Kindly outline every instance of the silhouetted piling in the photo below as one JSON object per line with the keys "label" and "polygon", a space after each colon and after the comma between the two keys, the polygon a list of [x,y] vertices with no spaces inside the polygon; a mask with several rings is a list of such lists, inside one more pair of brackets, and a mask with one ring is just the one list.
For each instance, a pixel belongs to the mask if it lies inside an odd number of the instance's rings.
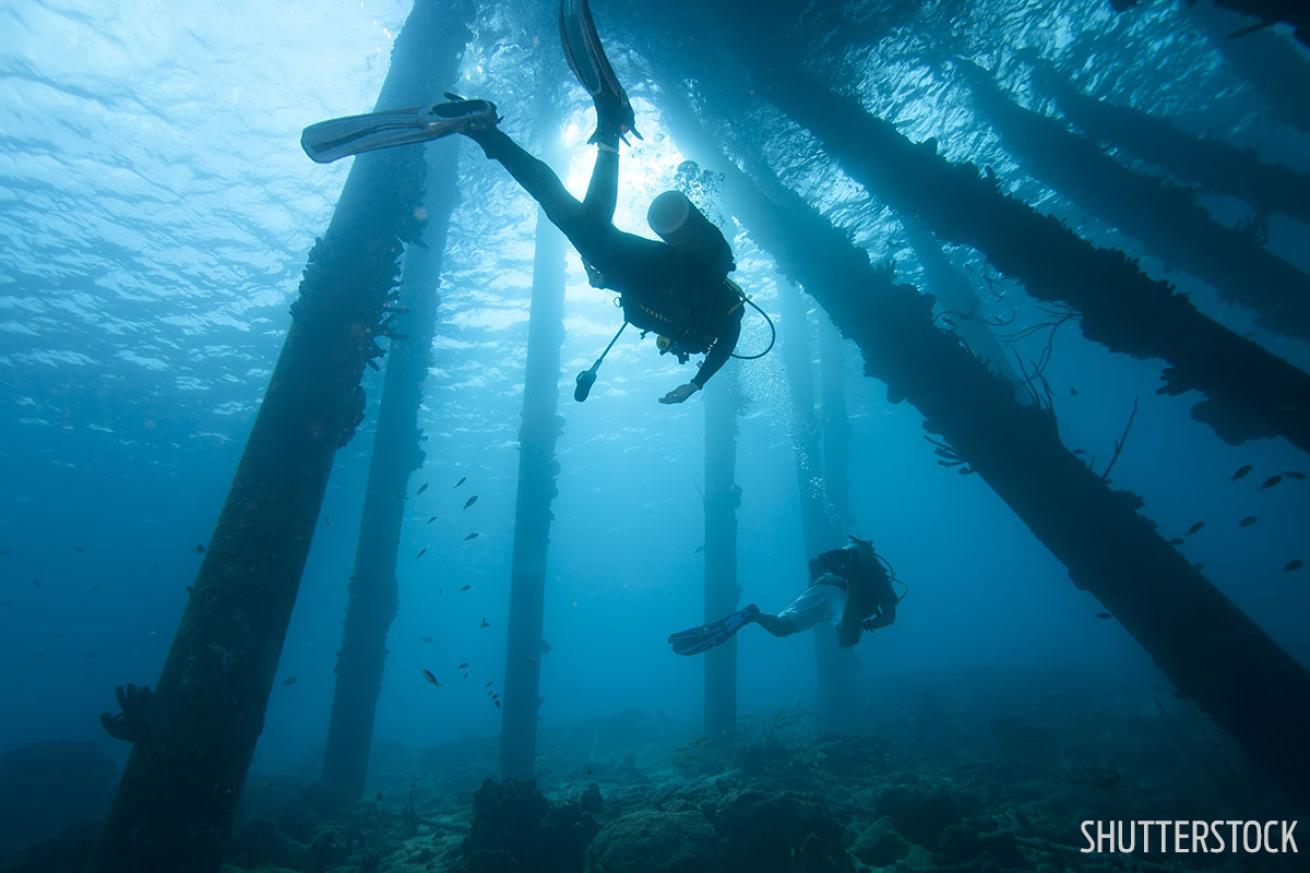
{"label": "silhouetted piling", "polygon": [[1234,39],[1232,34],[1248,26],[1250,20],[1217,8],[1208,3],[1182,3],[1185,14],[1208,37],[1215,48],[1226,60],[1231,70],[1264,98],[1276,117],[1287,124],[1310,134],[1310,63],[1294,45],[1280,34],[1271,31],[1249,33]]}
{"label": "silhouetted piling", "polygon": [[1310,223],[1310,174],[1298,172],[1288,167],[1260,160],[1253,152],[1212,137],[1196,137],[1181,131],[1170,121],[1129,107],[1110,104],[1081,92],[1045,62],[1036,67],[1038,82],[1050,92],[1065,115],[1092,139],[1118,147],[1143,160],[1161,167],[1180,179],[1199,184],[1213,192],[1230,195],[1246,201],[1260,214],[1278,212]]}
{"label": "silhouetted piling", "polygon": [[999,89],[990,75],[972,63],[961,60],[956,63],[974,93],[974,104],[1000,135],[1003,145],[1021,162],[1025,170],[1093,214],[1140,241],[1147,249],[1214,286],[1226,302],[1241,306],[1257,314],[1257,323],[1269,331],[1310,340],[1310,275],[1264,249],[1255,235],[1230,229],[1213,219],[1196,201],[1193,192],[1133,171],[1116,161],[1086,138],[1068,131],[1061,122],[1019,106]]}
{"label": "silhouetted piling", "polygon": [[[424,462],[418,418],[423,386],[431,363],[431,347],[435,333],[441,271],[450,217],[455,205],[458,151],[456,140],[450,139],[428,145],[427,191],[423,202],[427,220],[421,244],[406,248],[398,308],[390,322],[391,341],[385,363],[385,375],[359,531],[341,647],[337,657],[336,680],[322,774],[323,785],[348,800],[358,800],[364,793],[378,697],[381,691],[388,631],[398,609],[397,555],[410,477]],[[454,81],[456,56],[451,56],[446,81]]]}
{"label": "silhouetted piling", "polygon": [[1291,26],[1297,39],[1310,49],[1310,6],[1302,0],[1210,0],[1215,7],[1232,11],[1246,17],[1242,26],[1230,32],[1227,38],[1240,39],[1254,31],[1276,24],[1283,24]]}
{"label": "silhouetted piling", "polygon": [[914,218],[902,220],[908,242],[923,269],[925,289],[934,296],[938,305],[939,323],[952,329],[969,347],[972,352],[984,360],[998,373],[1018,382],[1012,363],[1005,350],[992,332],[971,281],[952,265],[931,232]]}
{"label": "silhouetted piling", "polygon": [[[364,412],[361,372],[381,352],[374,339],[382,329],[384,308],[396,282],[402,243],[421,232],[414,213],[421,201],[425,169],[421,148],[406,148],[356,158],[325,236],[313,247],[292,313],[294,318],[154,694],[90,865],[91,873],[211,873],[216,872],[257,739],[334,455],[351,437]],[[432,79],[450,38],[448,4],[420,0],[398,38],[378,107],[419,104],[445,82]]]}
{"label": "silhouetted piling", "polygon": [[[851,534],[850,467],[851,430],[845,395],[846,374],[845,353],[841,334],[822,316],[817,326],[819,401],[817,413],[822,457],[822,480],[832,527],[840,534]],[[850,728],[856,718],[858,655],[853,649],[842,649],[837,646],[837,635],[834,629],[823,628],[816,642],[819,664],[827,667],[827,696],[830,700],[829,728],[838,729]]]}
{"label": "silhouetted piling", "polygon": [[[932,141],[915,145],[891,125],[866,113],[858,100],[840,95],[756,45],[740,56],[754,73],[758,91],[813,134],[849,174],[903,214],[920,216],[937,236],[976,247],[1001,272],[1022,281],[1033,298],[1070,305],[1081,315],[1080,326],[1086,338],[1135,357],[1157,357],[1169,363],[1159,393],[1178,394],[1195,389],[1208,395],[1191,413],[1229,443],[1280,434],[1304,450],[1310,450],[1310,376],[1247,339],[1205,317],[1168,283],[1148,278],[1134,261],[1118,251],[1094,247],[1056,219],[1002,193],[994,178],[982,176],[971,163],[951,164],[938,154]],[[727,86],[734,99],[747,100],[742,82]],[[701,54],[689,50],[679,57],[692,64]]]}
{"label": "silhouetted piling", "polygon": [[[736,610],[739,602],[737,543],[737,511],[741,502],[741,490],[736,481],[738,417],[742,406],[738,364],[734,361],[725,366],[705,387],[704,536],[704,605],[706,622],[715,621]],[[707,736],[720,738],[735,731],[737,719],[737,642],[735,637],[704,654],[704,729]]]}
{"label": "silhouetted piling", "polygon": [[826,490],[838,530],[851,533],[850,471],[851,429],[846,399],[846,356],[843,340],[839,332],[823,317],[817,326],[819,371],[819,416],[822,451],[822,472]]}
{"label": "silhouetted piling", "polygon": [[[844,545],[846,541],[840,518],[829,497],[824,470],[823,434],[815,406],[812,351],[809,320],[799,292],[790,286],[780,289],[780,348],[791,401],[790,427],[795,459],[803,540],[807,557]],[[852,652],[839,650],[836,632],[832,625],[816,625],[813,632],[816,660],[819,720],[824,728],[833,729],[849,724],[853,704],[854,664]],[[806,585],[810,581],[806,573],[797,572]]]}
{"label": "silhouetted piling", "polygon": [[889,398],[910,400],[926,417],[925,428],[964,463],[956,470],[980,475],[1069,570],[1073,583],[1098,598],[1151,655],[1165,675],[1233,737],[1298,803],[1310,802],[1310,751],[1303,740],[1310,730],[1310,674],[1224,596],[1138,512],[1143,502],[1135,494],[1117,489],[1061,444],[1052,409],[1038,404],[1023,406],[1015,399],[1013,383],[994,374],[949,333],[933,326],[931,299],[870,264],[868,254],[794,193],[780,188],[776,179],[762,179],[758,187],[735,164],[728,162],[673,91],[665,91],[663,106],[673,135],[684,152],[724,175],[725,203],[779,266],[822,305],[840,331],[862,349],[867,374],[887,383]]}
{"label": "silhouetted piling", "polygon": [[[556,479],[559,467],[555,452],[563,421],[557,413],[561,347],[564,337],[565,242],[563,236],[538,209],[521,426],[519,436],[520,455],[511,570],[500,758],[501,778],[531,778],[534,772],[540,692],[541,661],[545,651],[543,625],[546,573],[553,500],[558,494]],[[541,158],[555,168],[563,163],[559,138],[553,127],[558,121],[559,109],[549,101],[538,128],[551,134],[539,137],[545,148]]]}

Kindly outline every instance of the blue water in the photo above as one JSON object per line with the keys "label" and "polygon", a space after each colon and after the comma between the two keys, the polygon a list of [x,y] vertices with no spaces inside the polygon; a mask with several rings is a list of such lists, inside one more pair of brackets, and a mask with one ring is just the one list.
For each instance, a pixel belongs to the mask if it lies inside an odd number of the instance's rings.
{"label": "blue water", "polygon": [[[297,144],[306,123],[372,108],[408,6],[403,2],[22,2],[0,7],[0,518],[0,752],[45,739],[91,740],[122,761],[126,748],[103,735],[95,714],[112,708],[115,684],[155,682],[196,572],[279,351],[307,251],[326,225],[350,164],[312,165]],[[413,477],[400,548],[400,602],[378,714],[378,743],[415,748],[499,731],[481,680],[501,681],[536,208],[498,166],[461,142],[461,192],[444,263],[438,330],[420,423],[429,436],[426,466]],[[588,366],[621,321],[610,292],[591,288],[570,250],[561,389],[560,473],[548,572],[541,717],[548,728],[636,706],[692,727],[701,717],[701,662],[670,655],[664,636],[701,619],[704,399],[664,408],[655,399],[691,375],[630,333],[618,342],[587,405],[570,401],[573,373]],[[912,589],[896,624],[860,645],[861,717],[889,718],[925,688],[953,695],[1025,685],[1168,698],[1168,683],[1119,624],[1094,618],[1101,605],[1071,585],[1064,569],[981,480],[939,468],[912,406],[892,404],[847,345],[853,530],[874,539]],[[1069,221],[1090,240],[1142,256],[1147,271],[1175,282],[1207,313],[1305,369],[1306,347],[1255,329],[1247,315],[1025,174],[971,108],[967,88],[921,57],[925,27],[952,13],[955,50],[989,67],[1027,105],[1054,111],[1033,94],[1015,52],[1027,46],[1073,70],[1082,88],[1310,171],[1310,140],[1280,123],[1172,2],[1116,16],[1102,0],[928,4],[877,44],[828,58],[824,76],[860,91],[867,106],[915,140],[936,137],[945,156],[993,166],[1005,191]],[[1310,577],[1281,570],[1305,554],[1310,482],[1257,490],[1264,475],[1307,467],[1301,453],[1278,439],[1228,447],[1187,416],[1196,396],[1156,397],[1160,363],[1113,355],[1064,326],[1048,374],[1064,441],[1106,463],[1136,397],[1142,408],[1112,480],[1143,498],[1167,538],[1208,521],[1181,549],[1241,608],[1303,663],[1310,659]],[[324,738],[381,377],[366,372],[369,414],[358,436],[338,455],[257,751],[256,774],[317,766]],[[787,386],[778,354],[737,366],[748,401],[738,439],[740,577],[744,601],[779,609],[805,582]],[[767,111],[759,113],[778,174],[911,283],[921,279],[897,219],[842,173],[806,134]],[[531,130],[533,86],[516,72],[534,47],[514,4],[486,4],[462,65],[461,88],[498,101],[509,133]],[[641,76],[640,46],[621,44],[611,54],[632,91],[644,140],[625,152],[617,226],[646,236],[645,207],[683,161]],[[814,706],[813,650],[807,639],[775,640],[751,627],[740,637],[742,713]],[[592,163],[590,101],[575,87],[561,136],[570,158],[565,181],[580,196]],[[1040,318],[1019,285],[994,274],[974,251],[947,249],[957,268],[1004,293],[985,305],[1021,325]],[[776,319],[781,281],[766,253],[735,231],[739,283]],[[1274,216],[1270,248],[1310,271],[1310,228]],[[1212,196],[1204,202],[1228,224],[1246,216],[1242,203]],[[740,351],[762,347],[768,331],[749,315]],[[814,334],[834,329],[808,297]],[[1244,463],[1258,471],[1239,483],[1228,479]],[[441,677],[441,690],[423,683],[421,668]]]}

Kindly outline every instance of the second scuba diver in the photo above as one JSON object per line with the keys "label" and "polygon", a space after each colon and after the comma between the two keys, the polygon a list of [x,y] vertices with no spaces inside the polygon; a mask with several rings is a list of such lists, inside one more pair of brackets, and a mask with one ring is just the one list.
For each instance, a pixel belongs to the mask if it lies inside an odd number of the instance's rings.
{"label": "second scuba diver", "polygon": [[671,635],[668,640],[676,654],[689,655],[700,654],[726,642],[747,624],[758,624],[774,636],[788,636],[821,624],[829,624],[836,628],[839,647],[846,648],[857,645],[863,632],[886,627],[894,622],[899,601],[892,584],[894,578],[875,551],[870,541],[851,536],[851,545],[823,553],[809,562],[810,586],[777,614],[764,613],[754,603],[716,621]]}
{"label": "second scuba diver", "polygon": [[[536,201],[582,256],[591,284],[619,292],[625,321],[643,332],[656,332],[660,354],[672,353],[684,364],[692,354],[707,354],[696,375],[659,398],[662,404],[682,403],[698,391],[729,360],[739,339],[745,294],[727,275],[737,267],[725,236],[679,191],[664,192],[651,203],[647,219],[664,243],[621,231],[611,224],[617,201],[620,144],[629,132],[638,137],[633,110],[604,53],[586,0],[561,0],[560,32],[569,65],[593,98],[598,126],[590,141],[599,149],[585,199],[579,203],[547,165],[529,154],[499,128],[495,103],[447,94],[448,102],[418,109],[395,110],[327,121],[306,128],[301,143],[311,158],[321,163],[379,148],[434,139],[460,132],[476,142],[490,159],[497,160]],[[585,400],[609,346],[592,367],[578,375],[574,399]]]}

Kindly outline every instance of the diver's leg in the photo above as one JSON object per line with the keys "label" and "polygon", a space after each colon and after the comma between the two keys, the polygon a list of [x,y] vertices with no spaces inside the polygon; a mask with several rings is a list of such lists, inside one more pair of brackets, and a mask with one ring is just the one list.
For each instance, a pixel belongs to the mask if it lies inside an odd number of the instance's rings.
{"label": "diver's leg", "polygon": [[610,145],[604,142],[599,142],[596,160],[583,204],[584,209],[591,219],[607,223],[611,223],[616,209],[619,168],[618,134],[613,135],[614,144]]}
{"label": "diver's leg", "polygon": [[791,635],[797,632],[797,628],[787,619],[773,614],[761,612],[752,617],[751,621],[759,625],[771,634],[777,637],[783,637]]}
{"label": "diver's leg", "polygon": [[552,223],[565,233],[580,251],[582,247],[574,235],[587,236],[586,217],[582,205],[567,190],[559,178],[548,165],[531,155],[497,127],[488,127],[465,132],[468,136],[480,145],[487,157],[501,163],[525,191],[536,200]]}

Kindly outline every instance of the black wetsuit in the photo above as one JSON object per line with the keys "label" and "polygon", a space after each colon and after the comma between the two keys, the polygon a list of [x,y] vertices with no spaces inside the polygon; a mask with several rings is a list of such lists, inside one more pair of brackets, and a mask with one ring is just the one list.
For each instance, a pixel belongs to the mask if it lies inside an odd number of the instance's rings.
{"label": "black wetsuit", "polygon": [[600,148],[584,202],[573,197],[549,166],[532,156],[496,127],[469,131],[468,135],[482,146],[488,157],[501,163],[524,189],[539,203],[549,220],[563,232],[594,272],[593,283],[620,293],[625,319],[643,332],[650,331],[672,339],[671,352],[682,355],[708,353],[692,383],[700,387],[727,362],[739,338],[743,303],[735,290],[706,264],[666,243],[620,231],[611,224],[617,201],[619,159],[618,152]]}

